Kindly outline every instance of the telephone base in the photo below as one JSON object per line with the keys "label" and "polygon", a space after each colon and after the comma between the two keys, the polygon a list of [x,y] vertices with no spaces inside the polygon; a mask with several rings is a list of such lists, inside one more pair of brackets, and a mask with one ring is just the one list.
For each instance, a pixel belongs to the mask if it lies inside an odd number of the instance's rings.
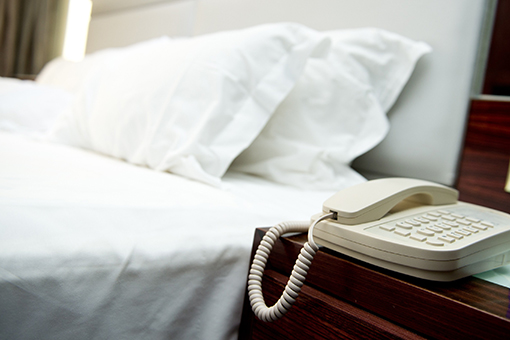
{"label": "telephone base", "polygon": [[497,255],[455,270],[445,271],[424,270],[422,269],[410,267],[400,264],[386,261],[359,253],[329,242],[316,236],[316,241],[320,244],[328,248],[337,252],[379,267],[396,272],[427,280],[446,282],[457,280],[465,277],[497,268],[505,265],[510,264],[510,250],[502,254]]}
{"label": "telephone base", "polygon": [[[412,276],[435,281],[451,281],[499,267],[510,263],[510,215],[487,208],[463,202],[457,202],[453,204],[437,206],[423,205],[412,205],[403,209],[393,210],[381,219],[356,225],[341,224],[334,220],[328,220],[318,223],[313,232],[314,239],[318,244],[374,265]],[[316,220],[321,214],[316,214],[311,220]]]}

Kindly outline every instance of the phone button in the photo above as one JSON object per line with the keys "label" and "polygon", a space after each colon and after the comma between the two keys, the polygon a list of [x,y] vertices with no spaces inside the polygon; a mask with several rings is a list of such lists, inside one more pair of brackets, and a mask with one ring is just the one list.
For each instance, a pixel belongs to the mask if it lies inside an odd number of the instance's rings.
{"label": "phone button", "polygon": [[426,228],[434,232],[438,233],[442,233],[443,231],[443,229],[433,226],[427,226]]}
{"label": "phone button", "polygon": [[444,221],[443,223],[446,225],[448,225],[448,226],[456,228],[459,227],[459,224],[455,222]]}
{"label": "phone button", "polygon": [[459,224],[461,224],[465,226],[470,226],[472,223],[466,220],[457,220],[456,222]]}
{"label": "phone button", "polygon": [[397,226],[405,229],[412,229],[413,227],[412,225],[404,222],[400,222],[396,223]]}
{"label": "phone button", "polygon": [[478,233],[480,231],[471,227],[466,227],[464,228],[463,229],[463,230],[474,234],[474,233]]}
{"label": "phone button", "polygon": [[428,244],[434,246],[444,246],[444,243],[436,240],[429,240],[425,242]]}
{"label": "phone button", "polygon": [[382,225],[380,226],[379,227],[379,228],[390,232],[395,230],[395,227],[386,225]]}
{"label": "phone button", "polygon": [[414,220],[420,223],[426,224],[430,222],[430,221],[421,217],[415,217]]}
{"label": "phone button", "polygon": [[449,243],[453,243],[455,240],[455,238],[450,237],[446,236],[442,236],[438,238],[441,240]]}
{"label": "phone button", "polygon": [[406,231],[404,231],[396,230],[395,233],[399,235],[404,236],[406,237],[410,235],[410,232]]}
{"label": "phone button", "polygon": [[434,236],[435,234],[435,233],[426,229],[422,228],[417,231],[420,234],[427,236]]}
{"label": "phone button", "polygon": [[480,230],[487,230],[488,228],[488,227],[481,225],[483,224],[478,224],[476,223],[472,225],[472,227]]}
{"label": "phone button", "polygon": [[424,236],[416,235],[411,235],[410,238],[411,239],[421,242],[425,241],[428,239]]}
{"label": "phone button", "polygon": [[439,223],[438,223],[433,226],[440,228],[444,230],[451,230],[451,227],[445,224]]}
{"label": "phone button", "polygon": [[405,220],[405,223],[412,224],[410,225],[416,226],[416,227],[421,225],[422,224],[413,220]]}
{"label": "phone button", "polygon": [[437,218],[429,214],[428,215],[426,214],[422,216],[425,219],[432,221],[437,221]]}
{"label": "phone button", "polygon": [[449,221],[453,221],[452,222],[456,220],[456,219],[455,217],[447,216],[443,216],[442,218]]}
{"label": "phone button", "polygon": [[459,233],[453,232],[452,232],[447,235],[456,239],[462,239],[463,237],[464,236],[457,234]]}
{"label": "phone button", "polygon": [[454,232],[463,236],[467,236],[471,235],[471,233],[467,231],[463,230],[457,230]]}

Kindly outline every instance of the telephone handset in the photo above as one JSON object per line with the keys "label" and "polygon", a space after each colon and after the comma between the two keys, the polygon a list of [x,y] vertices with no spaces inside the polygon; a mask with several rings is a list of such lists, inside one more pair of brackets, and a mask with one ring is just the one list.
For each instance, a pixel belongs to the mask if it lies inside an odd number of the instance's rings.
{"label": "telephone handset", "polygon": [[389,178],[382,180],[375,180],[366,182],[361,185],[351,187],[338,192],[324,202],[323,209],[324,212],[333,212],[337,213],[336,220],[341,223],[350,225],[363,223],[380,219],[396,205],[404,199],[413,200],[419,203],[432,205],[453,204],[457,202],[458,192],[454,189],[442,185],[421,180],[405,178]]}
{"label": "telephone handset", "polygon": [[[297,298],[315,254],[319,248],[315,241],[323,246],[377,266],[420,278],[437,281],[451,281],[505,265],[510,263],[510,215],[492,209],[457,201],[458,193],[455,189],[427,181],[405,178],[386,178],[366,182],[340,191],[324,202],[323,213],[313,216],[311,225],[307,222],[286,222],[276,225],[267,232],[256,251],[250,271],[248,286],[248,291],[253,311],[262,321],[273,321],[283,316]],[[267,308],[262,293],[262,275],[274,242],[286,232],[308,232],[308,240],[301,251],[282,296],[274,306]]]}

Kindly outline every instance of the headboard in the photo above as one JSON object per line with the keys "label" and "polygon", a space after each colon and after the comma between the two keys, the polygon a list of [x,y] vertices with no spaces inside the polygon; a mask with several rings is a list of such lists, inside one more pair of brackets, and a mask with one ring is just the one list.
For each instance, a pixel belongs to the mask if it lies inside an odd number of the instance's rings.
{"label": "headboard", "polygon": [[290,21],[299,22],[318,30],[326,30],[372,26],[395,32],[413,39],[425,41],[432,46],[433,52],[420,60],[414,73],[399,99],[388,114],[392,127],[385,140],[374,149],[354,161],[355,168],[366,175],[415,177],[452,185],[455,181],[468,108],[471,84],[474,72],[478,45],[486,3],[484,0],[422,0],[418,1],[398,0],[171,0],[94,0],[87,49],[88,53],[107,47],[118,47],[162,35],[179,36],[190,36],[222,30],[241,28],[267,22]]}

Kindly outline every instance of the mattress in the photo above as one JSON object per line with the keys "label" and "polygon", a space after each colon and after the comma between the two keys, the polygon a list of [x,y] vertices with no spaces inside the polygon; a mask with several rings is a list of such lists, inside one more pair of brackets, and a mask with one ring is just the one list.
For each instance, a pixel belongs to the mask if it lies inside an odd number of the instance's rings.
{"label": "mattress", "polygon": [[311,215],[321,211],[322,202],[333,193],[328,191],[304,191],[290,186],[280,185],[249,175],[230,173],[224,176],[221,187],[217,188],[165,172],[156,171],[92,152],[68,146],[39,141],[17,134],[0,132],[0,339],[51,339],[67,338],[80,339],[163,338],[224,339],[237,337],[254,229],[259,226],[269,226],[284,220],[308,220]]}

